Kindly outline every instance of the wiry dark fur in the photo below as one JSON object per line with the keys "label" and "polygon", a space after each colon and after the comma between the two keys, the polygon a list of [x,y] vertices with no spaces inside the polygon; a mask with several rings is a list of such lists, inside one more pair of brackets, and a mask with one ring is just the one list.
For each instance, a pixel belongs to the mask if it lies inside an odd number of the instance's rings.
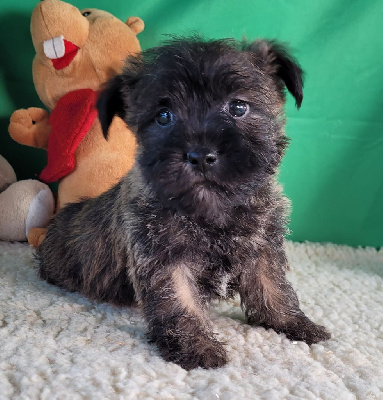
{"label": "wiry dark fur", "polygon": [[[242,304],[249,321],[285,333],[291,340],[303,340],[310,344],[331,337],[324,328],[313,323],[300,310],[296,294],[286,279],[285,271],[288,267],[283,245],[288,205],[275,180],[275,174],[287,144],[283,129],[284,86],[294,95],[298,108],[302,100],[302,70],[280,45],[267,41],[244,43],[192,39],[174,41],[164,46],[147,51],[141,56],[129,59],[123,73],[112,80],[99,99],[98,108],[105,135],[114,115],[118,114],[131,126],[135,127],[139,147],[135,166],[120,183],[99,197],[69,205],[59,212],[50,227],[46,238],[38,250],[41,277],[54,284],[83,293],[89,297],[121,305],[130,305],[136,301],[141,304],[148,323],[148,336],[158,347],[163,357],[188,369],[200,366],[206,368],[219,367],[227,361],[223,345],[215,339],[209,323],[206,306],[212,298],[230,297],[239,292]],[[215,162],[200,169],[190,162],[189,153],[205,148],[216,156]],[[235,117],[228,112],[228,104],[235,99],[245,101],[250,109],[245,116]],[[174,119],[169,125],[160,126],[155,118],[163,107],[173,112]]]}

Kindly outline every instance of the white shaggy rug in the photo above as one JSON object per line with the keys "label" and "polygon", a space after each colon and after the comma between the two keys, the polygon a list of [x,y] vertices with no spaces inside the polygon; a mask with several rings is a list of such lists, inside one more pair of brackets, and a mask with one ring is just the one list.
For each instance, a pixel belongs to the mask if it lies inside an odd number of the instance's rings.
{"label": "white shaggy rug", "polygon": [[292,266],[289,278],[298,293],[302,308],[313,320],[328,327],[334,337],[330,341],[309,347],[304,343],[292,342],[270,330],[251,327],[245,324],[238,300],[214,305],[211,311],[214,327],[220,339],[226,342],[230,361],[224,368],[208,371],[199,369],[188,372],[173,364],[164,362],[159,356],[154,346],[145,341],[145,324],[138,310],[116,308],[103,304],[96,304],[77,294],[69,293],[47,284],[38,278],[31,251],[26,244],[0,242],[0,399],[162,399],[204,399],[221,400],[255,399],[276,400],[311,399],[362,400],[383,399],[383,250],[350,248],[345,246],[287,243],[287,250]]}

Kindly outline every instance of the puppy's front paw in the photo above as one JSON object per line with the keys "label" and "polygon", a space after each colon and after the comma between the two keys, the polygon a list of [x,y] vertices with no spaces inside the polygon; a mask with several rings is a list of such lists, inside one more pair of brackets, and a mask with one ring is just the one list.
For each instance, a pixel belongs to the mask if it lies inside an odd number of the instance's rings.
{"label": "puppy's front paw", "polygon": [[166,361],[170,361],[176,363],[186,370],[190,370],[199,367],[201,367],[205,369],[218,368],[226,364],[227,360],[226,352],[221,343],[216,340],[209,338],[205,338],[192,341],[183,342],[182,345],[180,343],[172,348],[166,346],[162,346],[157,342],[161,355]]}
{"label": "puppy's front paw", "polygon": [[328,333],[325,327],[316,324],[306,317],[304,316],[297,319],[277,331],[285,333],[287,337],[291,340],[304,341],[309,345],[330,339],[331,337],[330,333]]}

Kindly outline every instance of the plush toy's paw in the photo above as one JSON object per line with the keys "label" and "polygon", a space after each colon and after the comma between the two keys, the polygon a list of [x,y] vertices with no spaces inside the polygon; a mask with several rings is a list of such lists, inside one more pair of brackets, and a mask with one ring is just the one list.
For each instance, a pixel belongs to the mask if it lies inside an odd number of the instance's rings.
{"label": "plush toy's paw", "polygon": [[27,109],[20,109],[15,111],[11,116],[10,120],[11,124],[16,124],[20,127],[22,127],[28,130],[32,128],[35,125],[47,120],[50,117],[47,111],[41,108],[32,107]]}
{"label": "plush toy's paw", "polygon": [[51,128],[49,122],[49,115],[47,111],[41,108],[33,108],[15,110],[10,119],[9,129],[10,136],[18,143],[34,147],[47,148],[48,138]]}
{"label": "plush toy's paw", "polygon": [[33,228],[28,231],[28,233],[27,238],[30,245],[35,248],[39,247],[45,238],[47,232],[47,228]]}

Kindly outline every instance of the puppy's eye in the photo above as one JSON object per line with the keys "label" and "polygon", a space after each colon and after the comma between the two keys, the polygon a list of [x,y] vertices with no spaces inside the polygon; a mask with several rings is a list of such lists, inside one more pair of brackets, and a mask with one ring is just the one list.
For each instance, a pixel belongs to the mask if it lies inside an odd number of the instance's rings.
{"label": "puppy's eye", "polygon": [[239,118],[244,116],[247,112],[249,108],[248,103],[245,102],[240,100],[232,100],[228,105],[228,110],[230,114],[234,117]]}
{"label": "puppy's eye", "polygon": [[90,15],[92,13],[90,11],[86,11],[81,14],[85,17],[86,17]]}
{"label": "puppy's eye", "polygon": [[166,126],[172,123],[174,118],[172,112],[168,109],[163,109],[159,111],[155,118],[155,121],[161,126]]}

